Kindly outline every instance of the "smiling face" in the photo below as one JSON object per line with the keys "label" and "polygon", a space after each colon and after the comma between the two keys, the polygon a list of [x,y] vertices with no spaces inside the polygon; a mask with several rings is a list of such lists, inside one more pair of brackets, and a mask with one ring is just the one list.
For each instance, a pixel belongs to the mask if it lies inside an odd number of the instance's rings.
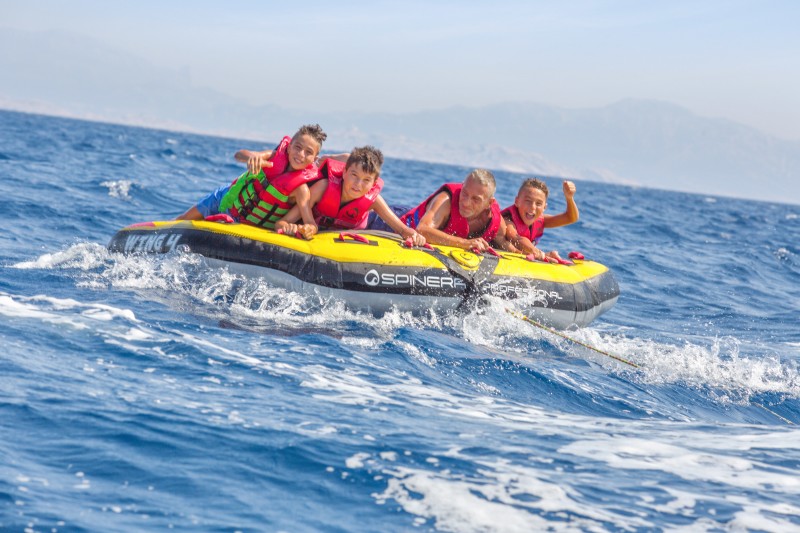
{"label": "smiling face", "polygon": [[344,203],[357,199],[367,194],[378,178],[378,174],[369,173],[361,168],[360,164],[353,164],[345,169],[343,176],[341,202]]}
{"label": "smiling face", "polygon": [[542,216],[547,204],[547,197],[544,191],[533,187],[528,186],[522,188],[519,192],[514,203],[524,223],[529,226],[537,219]]}
{"label": "smiling face", "polygon": [[287,149],[289,165],[293,170],[300,170],[306,168],[314,162],[318,154],[321,147],[319,143],[312,137],[306,134],[303,134],[294,136]]}
{"label": "smiling face", "polygon": [[471,219],[480,215],[490,207],[493,196],[492,186],[486,185],[481,185],[478,181],[471,179],[467,179],[464,183],[459,198],[459,212],[464,218]]}

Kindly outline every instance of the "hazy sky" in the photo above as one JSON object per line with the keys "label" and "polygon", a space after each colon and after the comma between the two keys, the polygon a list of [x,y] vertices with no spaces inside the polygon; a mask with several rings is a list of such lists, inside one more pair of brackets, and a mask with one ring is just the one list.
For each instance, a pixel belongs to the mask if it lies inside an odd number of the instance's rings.
{"label": "hazy sky", "polygon": [[189,72],[193,85],[212,88],[254,104],[271,104],[315,110],[415,111],[460,105],[473,107],[502,102],[535,102],[572,108],[601,106],[629,97],[670,101],[704,116],[730,118],[782,138],[800,140],[800,2],[794,0],[647,1],[466,1],[338,2],[309,0],[300,2],[138,0],[134,2],[80,0],[62,1],[0,1],[0,27],[30,30],[64,30],[87,36],[140,57],[157,66]]}

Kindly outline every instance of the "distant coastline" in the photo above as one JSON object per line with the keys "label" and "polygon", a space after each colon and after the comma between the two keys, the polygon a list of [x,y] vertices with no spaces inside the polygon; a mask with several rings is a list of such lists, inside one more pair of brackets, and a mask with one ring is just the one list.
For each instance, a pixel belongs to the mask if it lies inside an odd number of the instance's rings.
{"label": "distant coastline", "polygon": [[[329,134],[328,151],[342,151],[361,144],[376,144],[388,157],[467,167],[481,167],[517,173],[627,185],[659,190],[667,190],[800,205],[800,143],[778,140],[748,127],[722,120],[698,117],[679,107],[659,102],[628,100],[606,108],[585,110],[563,110],[530,104],[512,104],[475,109],[458,108],[407,115],[363,114],[349,116],[337,114],[289,111],[274,117],[262,133],[247,125],[240,127],[192,123],[168,117],[117,111],[89,112],[45,102],[21,101],[0,97],[0,109],[80,120],[239,139],[259,145],[273,142],[300,123],[320,122]],[[500,119],[516,115],[522,124],[536,114],[540,117],[557,116],[559,120],[531,129],[529,137],[553,132],[548,142],[529,141],[531,146],[542,146],[541,153],[525,148],[525,135],[515,143],[507,142]],[[461,120],[485,126],[500,143],[494,144],[470,142],[470,131],[448,136],[445,132]],[[679,133],[668,135],[659,132],[659,123],[670,123],[672,130],[681,119],[688,139],[682,139]],[[603,149],[615,145],[611,155],[618,162],[604,160]],[[638,124],[634,127],[624,123],[620,116],[634,117]],[[510,131],[521,129],[520,123],[507,126]],[[704,141],[713,149],[703,149]],[[600,146],[592,146],[593,138]]]}

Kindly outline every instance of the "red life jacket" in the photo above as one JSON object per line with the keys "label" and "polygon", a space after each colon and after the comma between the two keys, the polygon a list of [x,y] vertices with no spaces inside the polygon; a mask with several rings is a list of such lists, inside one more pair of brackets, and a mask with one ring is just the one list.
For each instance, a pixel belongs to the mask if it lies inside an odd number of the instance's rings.
{"label": "red life jacket", "polygon": [[502,215],[508,222],[513,223],[519,236],[527,238],[536,246],[544,232],[544,215],[538,218],[529,226],[525,225],[515,204],[502,211]]}
{"label": "red life jacket", "polygon": [[469,233],[469,225],[467,219],[461,215],[458,208],[459,198],[463,185],[459,183],[448,183],[441,187],[418,206],[403,215],[400,219],[409,227],[416,229],[420,220],[424,215],[431,200],[441,192],[446,192],[450,197],[450,215],[447,224],[441,231],[450,235],[466,239],[470,238],[481,237],[488,242],[494,240],[500,227],[501,221],[501,215],[499,204],[493,199],[491,205],[491,219],[485,228],[477,235]]}
{"label": "red life jacket", "polygon": [[328,179],[328,185],[319,202],[313,207],[312,211],[318,226],[322,229],[362,229],[366,227],[370,208],[380,193],[384,183],[379,176],[374,184],[366,194],[345,204],[341,204],[341,200],[345,163],[327,158],[319,171],[319,177]]}
{"label": "red life jacket", "polygon": [[301,170],[288,170],[288,155],[287,150],[292,138],[287,136],[283,138],[270,159],[273,166],[262,168],[261,172],[255,175],[247,172],[235,180],[220,202],[220,212],[228,211],[242,223],[273,229],[276,222],[285,215],[292,206],[288,199],[289,195],[298,187],[317,178],[317,167],[313,164]]}

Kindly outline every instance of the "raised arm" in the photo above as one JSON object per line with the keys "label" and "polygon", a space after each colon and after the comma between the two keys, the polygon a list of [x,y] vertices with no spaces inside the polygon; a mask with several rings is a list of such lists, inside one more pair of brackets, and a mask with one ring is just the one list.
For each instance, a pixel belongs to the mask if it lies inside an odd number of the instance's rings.
{"label": "raised arm", "polygon": [[566,210],[562,213],[555,215],[544,215],[544,228],[552,228],[568,225],[578,221],[579,217],[579,213],[578,208],[574,200],[574,196],[576,188],[573,182],[564,180],[562,187],[566,202]]}
{"label": "raised arm", "polygon": [[415,246],[424,246],[426,242],[425,237],[415,230],[406,226],[396,215],[381,196],[379,194],[372,205],[372,210],[374,210],[380,218],[386,222],[393,230],[405,239],[411,238]]}
{"label": "raised arm", "polygon": [[273,150],[257,151],[259,152],[243,149],[236,152],[234,156],[236,160],[247,164],[248,170],[251,174],[257,174],[264,167],[271,167],[272,163],[268,160],[273,156]]}

